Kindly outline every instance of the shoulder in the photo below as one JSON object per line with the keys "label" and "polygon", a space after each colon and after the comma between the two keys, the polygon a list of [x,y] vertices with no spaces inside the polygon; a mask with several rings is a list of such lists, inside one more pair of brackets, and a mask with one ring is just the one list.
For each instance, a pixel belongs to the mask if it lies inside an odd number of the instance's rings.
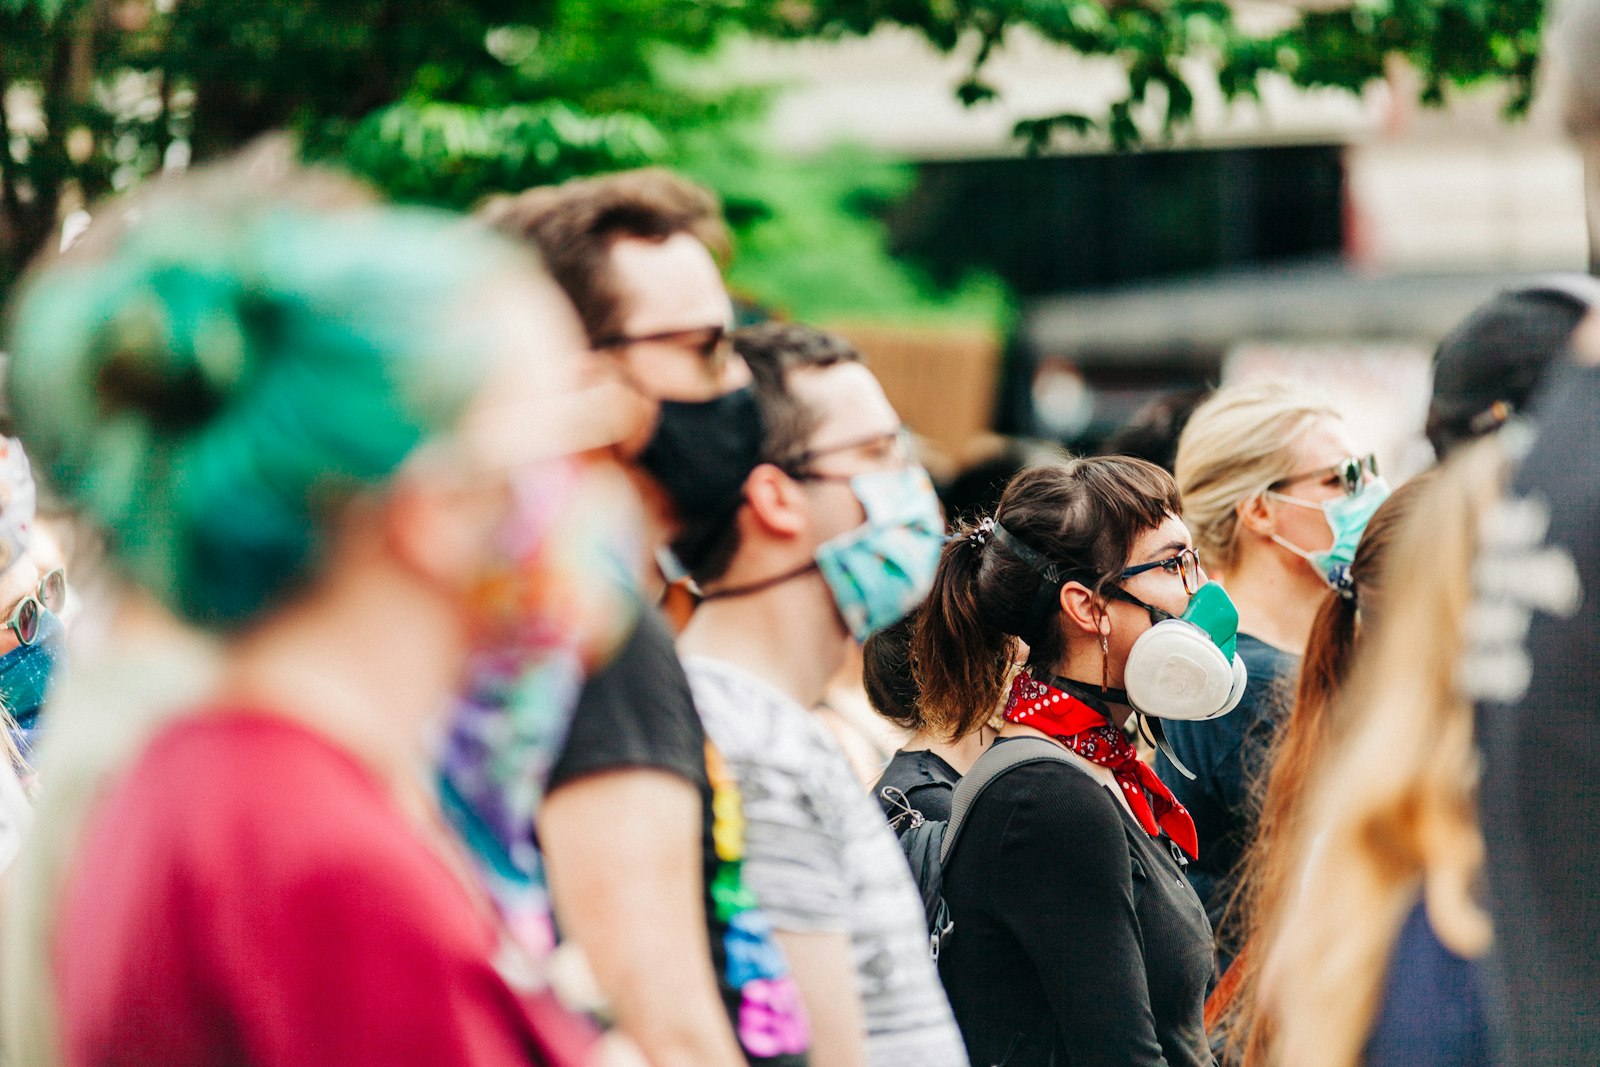
{"label": "shoulder", "polygon": [[893,823],[905,816],[907,807],[918,812],[927,820],[946,821],[950,818],[953,793],[960,778],[943,762],[926,750],[900,750],[891,759],[872,786],[872,793],[887,818]]}
{"label": "shoulder", "polygon": [[777,764],[810,764],[819,752],[828,752],[843,760],[825,727],[811,712],[755,676],[734,665],[706,657],[691,657],[684,663],[696,706],[710,738],[731,759]]}
{"label": "shoulder", "polygon": [[169,885],[202,884],[215,905],[234,911],[253,899],[278,904],[323,893],[336,899],[342,892],[369,905],[384,899],[436,904],[449,875],[413,833],[381,784],[350,755],[300,725],[264,715],[216,712],[183,720],[160,733],[92,817],[85,841],[86,852],[99,854],[101,874],[116,880],[115,869],[126,863],[164,872]]}
{"label": "shoulder", "polygon": [[684,671],[676,654],[670,633],[654,611],[646,611],[614,659],[585,683],[574,709],[567,738],[548,779],[551,791],[583,775],[630,767],[666,770],[697,782],[704,777],[704,734]]}
{"label": "shoulder", "polygon": [[1013,768],[987,786],[979,806],[990,806],[1005,818],[1004,832],[1008,842],[1017,840],[1052,839],[1057,845],[1097,852],[1111,845],[1117,851],[1126,852],[1126,837],[1118,799],[1086,770],[1063,761],[1042,760]]}
{"label": "shoulder", "polygon": [[908,794],[915,790],[935,787],[945,790],[953,790],[962,777],[943,760],[928,750],[902,750],[895,753],[884,768],[877,782],[879,788],[887,786],[898,789]]}
{"label": "shoulder", "polygon": [[1300,656],[1262,641],[1252,635],[1241,633],[1238,637],[1238,654],[1247,669],[1250,687],[1259,691],[1263,687],[1270,686],[1297,673],[1300,661]]}

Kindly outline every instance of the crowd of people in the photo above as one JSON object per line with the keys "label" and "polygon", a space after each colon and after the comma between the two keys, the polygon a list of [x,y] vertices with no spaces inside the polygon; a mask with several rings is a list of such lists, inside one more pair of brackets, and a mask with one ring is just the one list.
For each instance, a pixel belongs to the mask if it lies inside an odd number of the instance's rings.
{"label": "crowd of people", "polygon": [[272,141],[101,206],[80,240],[34,265],[7,323],[0,475],[0,737],[0,1058],[20,1065],[341,1064],[872,1067],[1571,1065],[1600,1063],[1592,801],[1600,782],[1591,695],[1600,561],[1600,283],[1563,275],[1497,295],[1440,344],[1427,432],[1440,462],[1395,486],[1334,405],[1302,384],[1257,381],[1161,402],[1094,456],[1039,449],[969,499],[944,498],[863,355],[837,335],[789,321],[740,325],[720,271],[731,246],[714,196],[661,168],[580,179],[492,200],[470,217],[390,205]]}

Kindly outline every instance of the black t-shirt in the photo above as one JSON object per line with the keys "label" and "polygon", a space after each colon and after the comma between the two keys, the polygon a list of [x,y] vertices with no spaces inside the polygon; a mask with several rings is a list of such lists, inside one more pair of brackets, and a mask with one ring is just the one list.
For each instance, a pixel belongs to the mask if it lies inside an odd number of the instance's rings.
{"label": "black t-shirt", "polygon": [[[731,981],[726,943],[730,936],[728,924],[720,921],[712,890],[724,865],[715,851],[713,791],[707,767],[707,740],[669,630],[656,612],[646,610],[634,632],[613,660],[589,680],[579,697],[566,741],[549,777],[548,793],[587,775],[628,768],[648,768],[672,773],[691,782],[701,795],[703,889],[708,945],[720,992],[748,1062],[769,1067],[801,1067],[806,1061],[804,1054],[761,1056],[751,1053],[740,1021],[746,995]],[[742,944],[749,942],[749,931],[743,927],[731,936]],[[618,812],[618,818],[648,818],[648,813]]]}
{"label": "black t-shirt", "polygon": [[1248,683],[1240,704],[1227,715],[1207,721],[1165,721],[1162,725],[1171,749],[1196,777],[1192,782],[1178,771],[1163,752],[1154,761],[1158,775],[1194,818],[1200,854],[1189,866],[1188,875],[1216,931],[1220,970],[1226,970],[1238,948],[1237,933],[1222,921],[1236,888],[1239,863],[1255,836],[1258,815],[1255,785],[1266,770],[1272,740],[1293,702],[1292,684],[1300,659],[1245,633],[1238,636],[1238,653],[1248,672]]}
{"label": "black t-shirt", "polygon": [[[901,749],[889,761],[874,787],[874,795],[889,821],[905,815],[901,802],[883,795],[886,789],[898,792],[907,806],[920,813],[928,821],[949,821],[954,790],[961,777],[949,764],[930,750],[909,750]],[[907,824],[903,822],[896,828],[903,830]]]}
{"label": "black t-shirt", "polygon": [[1211,935],[1204,909],[1174,857],[1170,840],[1150,838],[1111,792],[1083,770],[1054,761],[1020,766],[993,782],[973,808],[944,872],[944,892],[955,926],[939,957],[940,970],[972,1063],[1027,1067],[1084,1063],[1116,1064],[1120,1067],[1204,1067],[1213,1063],[1203,1026],[1203,1006],[1213,971]]}
{"label": "black t-shirt", "polygon": [[1477,723],[1483,763],[1479,809],[1486,847],[1485,876],[1494,928],[1488,987],[1506,1065],[1546,1067],[1600,1064],[1600,798],[1600,368],[1563,366],[1553,370],[1534,414],[1537,435],[1498,511],[1485,524],[1475,575],[1477,644],[1467,648],[1462,665],[1466,686],[1478,698]]}

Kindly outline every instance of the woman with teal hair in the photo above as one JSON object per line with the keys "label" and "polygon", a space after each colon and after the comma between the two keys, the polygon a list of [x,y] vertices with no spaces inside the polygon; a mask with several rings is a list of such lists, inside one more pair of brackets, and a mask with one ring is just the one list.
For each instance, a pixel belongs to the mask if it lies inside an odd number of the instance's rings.
{"label": "woman with teal hair", "polygon": [[37,268],[13,310],[7,389],[40,479],[105,534],[109,564],[124,581],[104,651],[67,681],[40,749],[43,798],[11,892],[0,964],[0,1036],[8,1060],[31,1064],[440,1065],[591,1062],[594,1039],[540,984],[439,815],[426,762],[476,648],[545,639],[560,627],[530,625],[529,605],[542,603],[527,531],[550,526],[524,505],[571,479],[570,454],[606,436],[573,384],[584,343],[578,321],[556,289],[523,254],[457,219],[375,206],[342,180],[294,169],[280,152],[266,151],[156,186],[132,201],[111,205],[79,246]]}

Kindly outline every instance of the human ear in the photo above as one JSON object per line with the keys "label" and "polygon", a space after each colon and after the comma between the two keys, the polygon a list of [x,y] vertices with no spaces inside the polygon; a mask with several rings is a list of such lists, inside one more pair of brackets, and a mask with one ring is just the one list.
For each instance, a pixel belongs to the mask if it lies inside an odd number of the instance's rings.
{"label": "human ear", "polygon": [[[483,572],[496,533],[506,521],[510,502],[508,487],[449,488],[400,479],[383,499],[374,501],[364,520],[380,528],[386,549],[402,566],[432,585],[461,589]],[[362,515],[352,515],[352,521],[362,522]]]}
{"label": "human ear", "polygon": [[1064,634],[1077,632],[1098,638],[1110,632],[1110,620],[1100,599],[1085,586],[1077,582],[1068,582],[1062,586],[1059,596]]}
{"label": "human ear", "polygon": [[802,485],[772,464],[761,464],[754,468],[745,480],[744,499],[752,520],[772,535],[785,538],[798,536],[806,530],[810,522],[809,508]]}
{"label": "human ear", "polygon": [[1235,505],[1236,516],[1239,527],[1259,537],[1266,538],[1276,533],[1276,519],[1266,500],[1265,493],[1255,493]]}

